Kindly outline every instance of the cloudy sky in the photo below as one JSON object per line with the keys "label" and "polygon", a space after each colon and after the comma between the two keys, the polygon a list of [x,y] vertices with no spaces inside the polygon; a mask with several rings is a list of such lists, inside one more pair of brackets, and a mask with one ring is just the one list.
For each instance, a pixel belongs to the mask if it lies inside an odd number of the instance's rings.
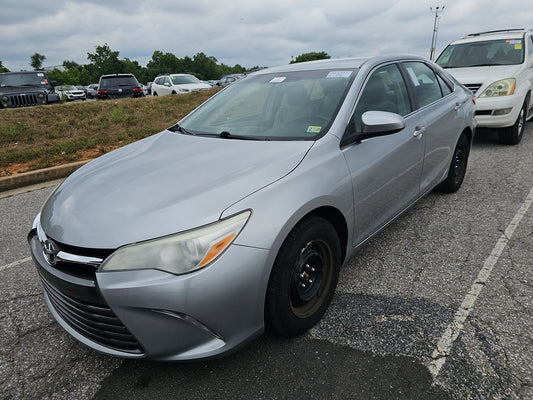
{"label": "cloudy sky", "polygon": [[467,33],[506,28],[533,27],[533,7],[525,7],[524,2],[503,0],[332,0],[232,0],[224,2],[208,0],[90,0],[82,1],[52,0],[0,0],[0,59],[9,70],[31,69],[29,57],[36,52],[46,56],[43,66],[61,65],[64,60],[71,60],[81,64],[87,63],[87,52],[94,53],[96,46],[107,43],[113,51],[120,51],[119,58],[127,57],[145,66],[155,50],[173,53],[178,57],[191,56],[203,52],[228,65],[240,64],[245,67],[283,65],[299,54],[314,51],[325,51],[333,58],[382,54],[407,53],[429,57],[434,19],[429,7],[446,6],[440,17],[437,41],[437,54],[451,41]]}

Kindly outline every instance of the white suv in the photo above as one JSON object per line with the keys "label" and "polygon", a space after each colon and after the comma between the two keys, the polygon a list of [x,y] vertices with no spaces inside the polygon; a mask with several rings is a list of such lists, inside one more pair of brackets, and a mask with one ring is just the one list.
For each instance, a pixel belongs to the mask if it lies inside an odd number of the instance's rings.
{"label": "white suv", "polygon": [[533,88],[533,31],[524,29],[509,29],[471,34],[449,44],[435,61],[450,73],[461,83],[467,87],[476,95],[476,118],[478,127],[499,128],[499,139],[501,143],[513,145],[519,143],[522,137],[526,120],[533,116],[532,92]]}
{"label": "white suv", "polygon": [[153,96],[158,96],[170,94],[178,94],[201,90],[210,89],[211,87],[209,84],[203,83],[194,76],[189,74],[170,74],[168,75],[158,76],[152,83],[151,91]]}

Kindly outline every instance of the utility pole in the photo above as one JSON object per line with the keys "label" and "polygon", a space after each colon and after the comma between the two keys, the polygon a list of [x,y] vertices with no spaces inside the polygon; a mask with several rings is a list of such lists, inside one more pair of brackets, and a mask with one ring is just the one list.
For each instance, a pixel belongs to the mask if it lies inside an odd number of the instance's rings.
{"label": "utility pole", "polygon": [[438,21],[440,17],[439,12],[442,13],[443,9],[444,11],[445,6],[440,7],[438,5],[433,11],[433,7],[430,7],[430,11],[435,14],[434,24],[433,31],[431,47],[430,52],[430,60],[433,61],[435,50],[437,36],[438,26]]}

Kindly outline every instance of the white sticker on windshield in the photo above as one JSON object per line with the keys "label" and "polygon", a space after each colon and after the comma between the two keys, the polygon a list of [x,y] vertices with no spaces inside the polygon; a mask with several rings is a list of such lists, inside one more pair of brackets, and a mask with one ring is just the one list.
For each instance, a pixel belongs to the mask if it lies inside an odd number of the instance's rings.
{"label": "white sticker on windshield", "polygon": [[416,75],[412,68],[408,67],[407,69],[408,73],[412,80],[414,85],[417,86],[421,85],[420,84]]}
{"label": "white sticker on windshield", "polygon": [[37,73],[37,76],[40,77],[44,77],[44,73]]}
{"label": "white sticker on windshield", "polygon": [[286,78],[287,77],[277,77],[273,78],[270,82],[271,83],[279,83],[283,82]]}
{"label": "white sticker on windshield", "polygon": [[327,76],[326,78],[349,78],[351,75],[352,71],[330,71]]}
{"label": "white sticker on windshield", "polygon": [[517,45],[515,44],[520,44],[522,43],[521,39],[516,39],[514,40],[508,40],[506,41],[507,43]]}

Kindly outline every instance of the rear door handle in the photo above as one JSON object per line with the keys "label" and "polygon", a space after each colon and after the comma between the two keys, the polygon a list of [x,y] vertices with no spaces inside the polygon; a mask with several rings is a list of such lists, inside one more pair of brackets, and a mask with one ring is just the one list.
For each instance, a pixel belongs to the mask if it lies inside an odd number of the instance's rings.
{"label": "rear door handle", "polygon": [[416,138],[421,138],[426,131],[426,128],[424,127],[416,127],[414,132],[413,135]]}

